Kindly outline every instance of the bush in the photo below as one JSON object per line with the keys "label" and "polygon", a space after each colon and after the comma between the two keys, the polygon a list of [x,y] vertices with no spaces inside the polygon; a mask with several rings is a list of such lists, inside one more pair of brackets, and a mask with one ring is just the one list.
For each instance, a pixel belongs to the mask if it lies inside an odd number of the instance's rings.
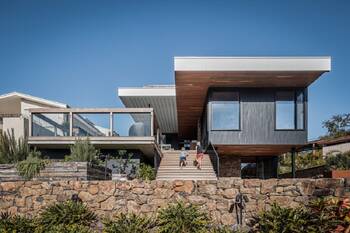
{"label": "bush", "polygon": [[89,227],[97,221],[97,216],[92,212],[83,204],[79,202],[67,201],[68,202],[60,203],[56,204],[49,207],[41,214],[38,220],[38,225],[40,225],[41,231],[39,232],[46,232],[50,230],[54,230],[60,225],[65,225],[75,227],[71,225],[77,225]]}
{"label": "bush", "polygon": [[61,224],[53,227],[49,230],[44,233],[94,233],[94,231],[89,228],[91,227],[83,226],[77,224],[67,225]]}
{"label": "bush", "polygon": [[8,163],[13,164],[23,160],[29,155],[30,149],[27,143],[27,140],[23,138],[16,139],[13,132],[8,131],[6,132],[0,132],[0,164],[6,164]]}
{"label": "bush", "polygon": [[302,208],[287,208],[281,207],[274,203],[269,211],[262,212],[256,216],[254,216],[250,224],[253,227],[252,232],[263,233],[288,233],[313,232],[317,232],[315,228],[311,224],[311,216],[306,209]]}
{"label": "bush", "polygon": [[18,215],[12,215],[7,212],[2,212],[4,213],[0,213],[0,233],[16,232],[21,233],[30,233],[34,232],[35,226],[34,228],[34,224],[32,224],[32,220]]}
{"label": "bush", "polygon": [[66,161],[83,162],[89,162],[94,164],[98,164],[98,162],[99,150],[95,149],[93,145],[91,145],[89,139],[83,140],[79,139],[77,140],[76,140],[74,145],[70,147],[70,155],[67,155],[65,158]]}
{"label": "bush", "polygon": [[270,210],[262,212],[252,218],[254,219],[249,224],[252,228],[251,232],[256,233],[307,233],[332,232],[337,233],[350,232],[350,200],[348,199],[341,200],[334,198],[323,198],[312,201],[304,207],[288,208],[281,207],[276,204],[273,204]]}
{"label": "bush", "polygon": [[134,232],[141,233],[147,233],[151,231],[155,226],[155,225],[154,221],[150,218],[134,215],[136,214],[131,214],[127,215],[122,213],[122,214],[118,215],[115,219],[110,220],[106,220],[104,223],[104,232],[107,233],[136,233]]}
{"label": "bush", "polygon": [[159,232],[162,233],[169,233],[176,232],[180,233],[199,232],[205,232],[207,227],[210,223],[207,214],[199,210],[198,206],[191,205],[185,206],[185,204],[181,202],[178,203],[169,205],[169,206],[161,210],[160,210],[158,218]]}
{"label": "bush", "polygon": [[339,153],[335,155],[328,155],[326,158],[326,168],[329,170],[349,170],[350,168],[350,152],[347,152],[343,153]]}
{"label": "bush", "polygon": [[29,180],[36,176],[36,175],[40,173],[41,170],[45,168],[45,162],[41,159],[40,158],[41,155],[40,152],[35,151],[31,151],[26,159],[17,163],[16,168],[20,175],[25,178]]}
{"label": "bush", "polygon": [[149,165],[145,164],[141,164],[137,172],[137,177],[138,179],[147,180],[153,180],[157,177],[156,176],[154,169]]}

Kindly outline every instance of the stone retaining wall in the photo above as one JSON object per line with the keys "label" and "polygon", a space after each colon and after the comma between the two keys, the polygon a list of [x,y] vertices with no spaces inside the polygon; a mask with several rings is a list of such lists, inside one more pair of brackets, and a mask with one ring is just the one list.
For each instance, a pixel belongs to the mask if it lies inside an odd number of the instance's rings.
{"label": "stone retaining wall", "polygon": [[208,212],[215,221],[222,224],[234,224],[236,215],[228,212],[237,193],[240,192],[247,195],[249,199],[246,208],[246,214],[248,218],[259,211],[267,208],[275,201],[282,205],[291,207],[306,203],[311,198],[324,195],[340,196],[350,196],[350,180],[342,179],[273,179],[267,180],[228,178],[224,178],[217,181],[159,181],[143,182],[138,180],[128,181],[67,181],[45,182],[34,181],[20,182],[0,182],[0,211],[7,211],[32,215],[38,212],[50,204],[67,200],[74,194],[78,194],[83,201],[100,216],[109,216],[119,212],[139,213],[150,215],[155,214],[158,209],[172,202],[179,200],[196,204]]}
{"label": "stone retaining wall", "polygon": [[[105,178],[105,171],[104,167],[99,166],[95,165],[91,165],[86,162],[56,162],[50,161],[35,179],[36,180],[44,181],[67,180],[111,180],[111,170],[107,168]],[[7,181],[22,181],[25,179],[19,175],[14,164],[0,164],[0,182]]]}

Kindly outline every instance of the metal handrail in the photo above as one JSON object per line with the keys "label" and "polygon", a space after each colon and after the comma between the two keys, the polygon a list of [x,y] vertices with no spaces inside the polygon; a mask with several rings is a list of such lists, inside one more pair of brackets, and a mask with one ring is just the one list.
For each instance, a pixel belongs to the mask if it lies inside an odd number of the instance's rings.
{"label": "metal handrail", "polygon": [[[211,161],[214,166],[214,170],[217,176],[218,178],[220,174],[219,172],[220,168],[219,161],[219,157],[217,152],[215,148],[210,141],[209,144],[206,150],[207,155],[208,154]],[[210,151],[210,147],[212,148]]]}
{"label": "metal handrail", "polygon": [[155,142],[154,147],[155,152],[154,157],[154,165],[155,173],[157,174],[158,169],[160,165],[163,155],[163,154],[157,142],[156,144]]}

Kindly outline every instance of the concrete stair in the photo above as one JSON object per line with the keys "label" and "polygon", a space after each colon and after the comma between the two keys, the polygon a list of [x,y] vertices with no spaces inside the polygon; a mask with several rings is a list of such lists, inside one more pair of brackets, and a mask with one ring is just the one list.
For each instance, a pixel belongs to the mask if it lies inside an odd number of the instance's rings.
{"label": "concrete stair", "polygon": [[216,180],[217,178],[211,162],[208,155],[205,153],[202,164],[202,169],[197,169],[193,164],[194,159],[195,161],[196,155],[196,151],[194,150],[187,151],[189,155],[187,158],[187,166],[180,168],[179,165],[179,160],[180,150],[174,150],[170,151],[164,150],[166,151],[162,151],[163,157],[159,166],[156,179],[159,180]]}

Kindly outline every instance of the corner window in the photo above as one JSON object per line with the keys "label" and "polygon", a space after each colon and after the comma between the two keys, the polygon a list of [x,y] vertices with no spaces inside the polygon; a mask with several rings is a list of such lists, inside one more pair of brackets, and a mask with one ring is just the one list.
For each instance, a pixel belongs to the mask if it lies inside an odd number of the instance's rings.
{"label": "corner window", "polygon": [[213,93],[211,107],[212,117],[211,126],[211,130],[240,130],[240,109],[239,96],[238,92],[217,92]]}
{"label": "corner window", "polygon": [[303,130],[305,126],[304,125],[305,119],[304,121],[305,116],[304,109],[304,91],[279,91],[276,92],[275,113],[276,114],[275,119],[275,124],[276,130]]}

